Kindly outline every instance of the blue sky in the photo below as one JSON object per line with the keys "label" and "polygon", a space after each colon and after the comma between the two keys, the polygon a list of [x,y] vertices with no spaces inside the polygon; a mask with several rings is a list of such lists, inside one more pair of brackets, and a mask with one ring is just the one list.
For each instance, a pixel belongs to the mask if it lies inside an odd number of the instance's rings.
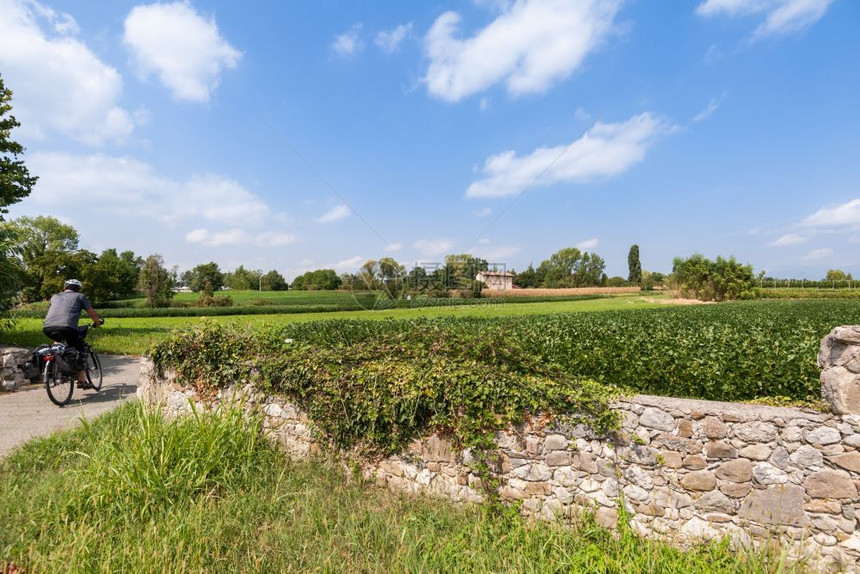
{"label": "blue sky", "polygon": [[775,276],[817,279],[835,267],[860,276],[860,37],[860,4],[845,0],[708,0],[681,2],[539,0],[448,2],[192,2],[158,3],[0,0],[0,67],[22,127],[13,135],[28,147],[26,161],[40,180],[32,196],[11,208],[10,216],[48,214],[73,224],[81,233],[81,246],[96,251],[109,247],[163,255],[167,264],[187,268],[213,259],[226,270],[238,266],[278,270],[290,278],[308,269],[329,267],[352,272],[366,259],[391,256],[406,264],[439,261],[447,253],[469,252],[520,270],[563,247],[577,246],[605,257],[609,275],[627,275],[627,249],[637,242],[645,269],[668,272],[676,255],[733,256]]}

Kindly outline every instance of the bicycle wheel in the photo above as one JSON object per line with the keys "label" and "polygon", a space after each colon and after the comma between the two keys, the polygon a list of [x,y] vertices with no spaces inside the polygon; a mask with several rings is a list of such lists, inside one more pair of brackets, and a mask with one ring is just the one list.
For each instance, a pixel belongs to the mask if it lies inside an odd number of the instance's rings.
{"label": "bicycle wheel", "polygon": [[55,360],[46,362],[43,373],[43,380],[50,400],[55,404],[61,407],[69,403],[73,393],[75,383],[73,379],[60,376]]}
{"label": "bicycle wheel", "polygon": [[88,351],[87,358],[86,377],[89,384],[97,391],[102,388],[103,378],[103,374],[99,358],[95,351],[90,348]]}

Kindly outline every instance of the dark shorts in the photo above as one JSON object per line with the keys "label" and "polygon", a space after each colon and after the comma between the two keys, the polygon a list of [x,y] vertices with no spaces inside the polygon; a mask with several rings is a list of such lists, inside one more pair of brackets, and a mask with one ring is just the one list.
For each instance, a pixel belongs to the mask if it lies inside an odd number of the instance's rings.
{"label": "dark shorts", "polygon": [[84,338],[86,335],[86,327],[75,328],[73,327],[45,327],[42,332],[53,341],[63,342],[68,345],[84,353]]}

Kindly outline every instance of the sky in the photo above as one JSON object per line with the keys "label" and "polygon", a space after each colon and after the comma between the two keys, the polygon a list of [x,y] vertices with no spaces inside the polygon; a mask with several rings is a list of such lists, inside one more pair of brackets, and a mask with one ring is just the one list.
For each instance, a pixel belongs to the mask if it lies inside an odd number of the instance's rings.
{"label": "sky", "polygon": [[28,148],[24,160],[39,180],[31,196],[11,207],[9,217],[51,214],[79,230],[81,247],[97,252],[107,248],[162,255],[167,265],[187,269],[204,262],[281,272],[289,279],[310,269],[329,268],[352,273],[368,258],[392,257],[409,267],[437,262],[450,253],[470,253],[518,271],[568,246],[600,254],[607,262],[607,274],[627,276],[627,250],[638,243],[644,270],[671,272],[673,257],[731,255],[770,276],[817,279],[836,267],[860,278],[860,3],[847,0],[699,0],[684,2],[597,0],[348,1],[234,2],[207,0],[179,2],[0,0],[0,73],[13,93],[13,112],[22,125],[11,135]]}

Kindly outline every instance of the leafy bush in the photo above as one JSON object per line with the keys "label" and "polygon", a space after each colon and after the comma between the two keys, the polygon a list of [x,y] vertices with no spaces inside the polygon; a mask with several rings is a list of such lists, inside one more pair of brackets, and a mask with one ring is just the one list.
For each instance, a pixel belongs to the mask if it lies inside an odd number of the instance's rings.
{"label": "leafy bush", "polygon": [[202,292],[196,306],[201,307],[231,307],[233,304],[233,299],[229,296],[223,296],[215,295],[204,292]]}
{"label": "leafy bush", "polygon": [[179,380],[205,393],[241,380],[255,379],[262,388],[289,398],[304,409],[335,447],[346,449],[358,446],[368,453],[391,454],[404,448],[412,439],[435,430],[448,434],[462,447],[475,447],[479,453],[493,448],[494,432],[538,414],[560,417],[572,423],[583,422],[602,432],[617,427],[617,415],[607,407],[615,389],[568,375],[550,363],[541,362],[498,327],[479,332],[456,328],[453,323],[421,321],[410,322],[413,329],[378,330],[370,337],[368,332],[323,345],[285,340],[277,330],[262,334],[207,322],[190,331],[178,333],[153,349],[151,355],[159,375],[173,369]]}

